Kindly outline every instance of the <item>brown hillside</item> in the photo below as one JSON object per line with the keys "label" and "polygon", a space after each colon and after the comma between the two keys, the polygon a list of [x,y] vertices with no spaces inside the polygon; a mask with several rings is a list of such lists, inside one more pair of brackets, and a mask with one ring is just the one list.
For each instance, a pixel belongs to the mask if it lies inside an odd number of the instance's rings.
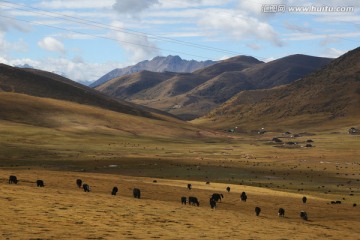
{"label": "brown hillside", "polygon": [[230,58],[213,65],[196,71],[193,73],[208,76],[212,78],[216,76],[225,72],[238,71],[251,67],[255,65],[263,63],[255,58],[250,56],[239,56],[231,58]]}
{"label": "brown hillside", "polygon": [[245,91],[238,94],[221,106],[213,111],[207,116],[200,120],[196,121],[219,127],[239,125],[244,126],[266,126],[274,128],[280,124],[284,126],[294,126],[299,128],[311,125],[323,125],[326,123],[341,122],[349,124],[357,122],[360,111],[360,47],[338,58],[333,61],[323,69],[312,74],[291,84],[266,90]]}
{"label": "brown hillside", "polygon": [[22,69],[0,64],[0,91],[19,93],[21,93],[37,97],[50,98],[69,101],[103,108],[115,111],[139,116],[143,116],[153,118],[154,116],[151,112],[155,112],[159,113],[159,111],[150,109],[120,100],[115,99],[88,87],[82,85],[71,80],[55,74],[43,71],[32,69]]}
{"label": "brown hillside", "polygon": [[[0,121],[6,121],[1,124],[22,124],[40,132],[40,128],[46,128],[59,130],[59,134],[63,131],[76,131],[104,133],[108,132],[117,136],[130,137],[142,137],[163,138],[174,137],[195,138],[199,136],[200,129],[184,122],[170,117],[154,115],[154,118],[157,117],[162,120],[143,118],[145,117],[131,115],[108,110],[102,108],[65,101],[46,98],[42,98],[16,93],[0,92]],[[202,131],[201,136],[208,135],[212,135],[210,132]]]}
{"label": "brown hillside", "polygon": [[306,75],[330,62],[331,59],[314,57],[303,55],[293,55],[267,63],[264,63],[252,57],[246,56],[239,56],[225,60],[206,68],[190,73],[182,74],[158,73],[154,74],[146,73],[129,75],[121,78],[115,79],[97,88],[99,90],[117,98],[129,100],[135,103],[168,112],[186,120],[190,120],[205,115],[220,104],[226,101],[239,92],[246,90],[268,88],[279,85],[286,84]]}

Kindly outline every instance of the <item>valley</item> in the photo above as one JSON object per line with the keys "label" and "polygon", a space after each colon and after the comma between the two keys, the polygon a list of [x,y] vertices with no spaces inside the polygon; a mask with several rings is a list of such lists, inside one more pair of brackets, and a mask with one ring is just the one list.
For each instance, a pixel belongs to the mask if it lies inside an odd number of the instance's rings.
{"label": "valley", "polygon": [[[351,127],[359,128],[358,107],[358,67],[348,63],[358,59],[359,50],[355,49],[322,69],[292,83],[265,90],[242,91],[203,117],[186,123],[172,114],[119,100],[52,74],[3,66],[0,78],[0,205],[4,217],[0,223],[1,237],[5,239],[153,239],[211,239],[215,238],[276,239],[356,239],[359,233],[360,171],[360,134],[348,134]],[[210,208],[209,198],[214,193],[221,193],[224,197],[214,210]],[[181,196],[198,198],[200,206],[181,205]],[[92,187],[89,193],[77,188],[75,181],[79,177]],[[132,197],[132,188],[141,188],[142,196],[139,200]],[[9,175],[15,175],[19,180],[18,184],[8,184]],[[306,211],[309,217],[308,222],[300,218],[300,211]],[[35,183],[39,178],[45,182],[45,188],[36,187]],[[118,196],[111,196],[110,192],[115,185],[119,188]],[[249,195],[246,202],[240,201],[240,194],[244,191]],[[285,208],[285,218],[277,216],[279,208]],[[254,207],[261,207],[260,217],[255,216]],[[308,204],[301,203],[302,196],[308,197]],[[186,185],[193,184],[190,191]],[[226,193],[226,187],[232,190]],[[337,201],[342,204],[331,204]]]}

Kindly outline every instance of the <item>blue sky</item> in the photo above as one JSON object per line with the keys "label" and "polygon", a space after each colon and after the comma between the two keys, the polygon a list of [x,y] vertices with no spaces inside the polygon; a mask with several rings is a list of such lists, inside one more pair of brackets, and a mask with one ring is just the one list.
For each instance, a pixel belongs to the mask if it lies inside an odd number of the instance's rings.
{"label": "blue sky", "polygon": [[[296,53],[328,57],[337,57],[346,52],[359,46],[360,40],[360,1],[356,0],[187,0],[38,0],[0,1],[0,62],[14,66],[27,64],[37,68],[62,74],[76,81],[94,81],[114,68],[128,66],[143,60],[151,59],[156,56],[178,55],[184,59],[207,60],[219,60],[238,55],[251,55],[263,61],[268,61]],[[304,7],[334,7],[334,11],[326,11],[314,10],[310,12]],[[302,7],[299,12],[290,12],[290,7]],[[345,7],[337,10],[336,7]]]}

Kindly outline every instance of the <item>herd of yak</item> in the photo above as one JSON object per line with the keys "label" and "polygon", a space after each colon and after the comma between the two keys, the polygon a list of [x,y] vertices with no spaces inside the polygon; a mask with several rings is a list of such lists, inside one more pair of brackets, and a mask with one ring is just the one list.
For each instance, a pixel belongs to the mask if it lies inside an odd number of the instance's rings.
{"label": "herd of yak", "polygon": [[[220,201],[223,197],[223,194],[215,193],[210,197],[210,205],[211,209],[216,209],[216,203]],[[185,205],[188,203],[190,205],[194,205],[199,206],[200,204],[196,197],[191,196],[187,198],[185,197],[181,197],[181,203]],[[91,190],[90,185],[83,183],[81,179],[77,179],[76,184],[79,188],[83,188],[84,192],[90,192]],[[134,187],[133,192],[133,197],[140,199],[141,193],[140,189]],[[9,178],[9,184],[17,184],[18,180],[16,176],[12,175]],[[308,214],[304,211],[300,211],[300,217],[304,220],[308,220]],[[278,217],[285,217],[285,211],[283,208],[279,208],[278,213]],[[246,202],[247,198],[246,192],[242,192],[240,196],[241,201]],[[37,187],[44,187],[44,180],[37,180],[36,183]],[[259,216],[261,211],[261,207],[255,207],[255,212],[256,216]],[[115,186],[112,190],[111,194],[116,195],[119,189]],[[341,204],[341,201],[332,201],[331,204]],[[188,183],[187,187],[190,191],[192,189],[192,185]],[[302,200],[304,204],[307,202],[307,198],[304,196]],[[227,192],[230,192],[230,187],[226,187]],[[355,204],[352,206],[354,207],[357,205]],[[206,184],[210,184],[207,181]]]}

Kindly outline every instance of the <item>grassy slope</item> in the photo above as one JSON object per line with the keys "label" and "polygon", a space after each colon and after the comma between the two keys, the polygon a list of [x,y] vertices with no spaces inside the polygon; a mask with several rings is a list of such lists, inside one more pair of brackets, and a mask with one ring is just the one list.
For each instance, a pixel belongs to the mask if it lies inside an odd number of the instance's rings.
{"label": "grassy slope", "polygon": [[194,123],[220,128],[237,126],[244,127],[266,127],[271,129],[291,127],[308,129],[310,128],[317,129],[335,128],[341,126],[347,126],[359,123],[360,89],[359,66],[360,47],[348,53],[333,61],[323,69],[312,74],[291,84],[264,90],[257,90],[241,92],[203,118],[194,121]]}
{"label": "grassy slope", "polygon": [[32,96],[62,100],[85,104],[110,110],[137,116],[142,116],[150,118],[155,118],[153,113],[159,117],[159,111],[142,107],[135,104],[112,98],[91,88],[87,87],[63,77],[52,73],[33,69],[22,69],[0,64],[0,91],[24,94]]}
{"label": "grassy slope", "polygon": [[[11,98],[5,96],[10,93],[0,93],[0,105],[2,120],[0,126],[2,136],[0,140],[0,153],[1,166],[13,166],[17,165],[36,166],[42,165],[65,171],[85,171],[178,179],[190,179],[208,181],[225,182],[258,186],[295,192],[300,190],[322,195],[330,193],[345,197],[351,193],[349,188],[354,187],[358,192],[359,166],[357,157],[360,153],[359,138],[346,134],[347,128],[340,128],[338,133],[322,132],[310,137],[306,136],[294,139],[284,137],[284,141],[296,141],[303,147],[307,138],[313,138],[315,147],[308,149],[299,147],[289,148],[274,147],[270,140],[276,136],[281,136],[281,133],[271,132],[263,135],[251,134],[226,134],[198,129],[184,123],[153,120],[107,111],[92,107],[55,100],[43,99],[21,95]],[[8,106],[18,106],[15,117],[11,115],[14,107],[9,110]],[[108,165],[118,165],[114,168],[109,168]],[[23,104],[16,104],[19,100]],[[325,161],[330,163],[320,163]]]}
{"label": "grassy slope", "polygon": [[[346,134],[347,127],[337,128],[298,138],[281,138],[285,141],[296,141],[303,146],[308,138],[314,139],[314,148],[274,146],[270,141],[274,136],[281,136],[280,132],[270,132],[263,135],[242,133],[226,135],[212,131],[203,130],[170,118],[166,121],[152,120],[70,102],[33,97],[27,95],[1,92],[0,97],[0,206],[3,217],[0,221],[0,231],[3,238],[18,239],[59,239],[63,238],[82,239],[114,239],[118,238],[141,239],[157,238],[170,239],[228,238],[269,239],[302,239],[306,238],[353,239],[359,235],[358,227],[359,210],[350,206],[360,202],[360,165],[358,157],[360,153],[359,137]],[[223,192],[228,184],[233,189],[214,212],[208,208],[208,196],[214,192]],[[190,196],[189,191],[184,187],[190,180],[195,187],[190,193],[200,198],[201,208],[179,205],[179,196]],[[86,194],[74,187],[75,181],[79,176],[93,187],[93,193]],[[136,186],[143,190],[143,199],[135,201],[131,197],[131,188]],[[11,173],[17,175],[21,181],[19,185],[7,185],[6,180]],[[239,192],[248,191],[249,201],[245,204],[239,202]],[[300,210],[307,210],[311,221],[303,222],[298,215]],[[276,216],[278,207],[285,207],[287,217],[283,220]],[[33,187],[37,178],[42,178],[47,186],[43,189]],[[117,184],[120,190],[119,196],[112,198],[108,192]],[[254,208],[257,204],[264,210],[259,218],[254,217]],[[309,196],[309,204],[305,206],[299,201],[303,195]],[[331,200],[343,200],[343,205],[326,205]],[[133,177],[135,176],[155,177],[159,183],[153,184],[152,179]],[[205,185],[205,181],[210,181],[211,185]]]}
{"label": "grassy slope", "polygon": [[[189,182],[161,180],[153,184],[152,179],[110,175],[63,172],[53,172],[36,169],[0,169],[0,205],[3,216],[0,221],[1,237],[5,239],[148,239],[156,238],[167,239],[212,239],[216,238],[235,239],[356,239],[360,232],[358,227],[360,212],[348,204],[328,205],[329,199],[308,195],[308,204],[301,204],[302,194],[293,194],[245,186],[229,185],[233,191],[225,193],[226,184],[213,184],[207,185],[203,182],[191,182],[194,187],[190,192],[185,186]],[[208,196],[215,192],[223,193],[225,197],[214,211],[208,205]],[[180,205],[180,196],[197,196],[200,201],[200,207]],[[79,177],[92,186],[92,192],[86,193],[76,188],[75,181]],[[8,185],[5,178],[11,174],[16,174],[20,180],[19,185]],[[136,201],[131,196],[133,186],[142,189],[142,199]],[[302,210],[308,211],[309,219],[308,223],[301,220],[298,213]],[[42,188],[35,188],[35,179],[44,179],[46,187]],[[239,196],[242,191],[246,191],[248,195],[248,202],[240,202]],[[279,206],[285,208],[285,218],[276,217]],[[113,186],[119,186],[118,196],[111,196],[110,192]],[[259,217],[254,216],[254,206],[260,206],[262,211]]]}
{"label": "grassy slope", "polygon": [[114,79],[98,87],[98,90],[119,98],[128,100],[141,105],[147,106],[165,111],[187,120],[202,116],[208,113],[213,109],[239,92],[244,90],[268,88],[292,82],[297,79],[313,71],[328,63],[331,59],[313,57],[302,55],[293,55],[267,63],[263,63],[251,57],[241,56],[222,61],[209,67],[188,74],[161,73],[142,72]]}

